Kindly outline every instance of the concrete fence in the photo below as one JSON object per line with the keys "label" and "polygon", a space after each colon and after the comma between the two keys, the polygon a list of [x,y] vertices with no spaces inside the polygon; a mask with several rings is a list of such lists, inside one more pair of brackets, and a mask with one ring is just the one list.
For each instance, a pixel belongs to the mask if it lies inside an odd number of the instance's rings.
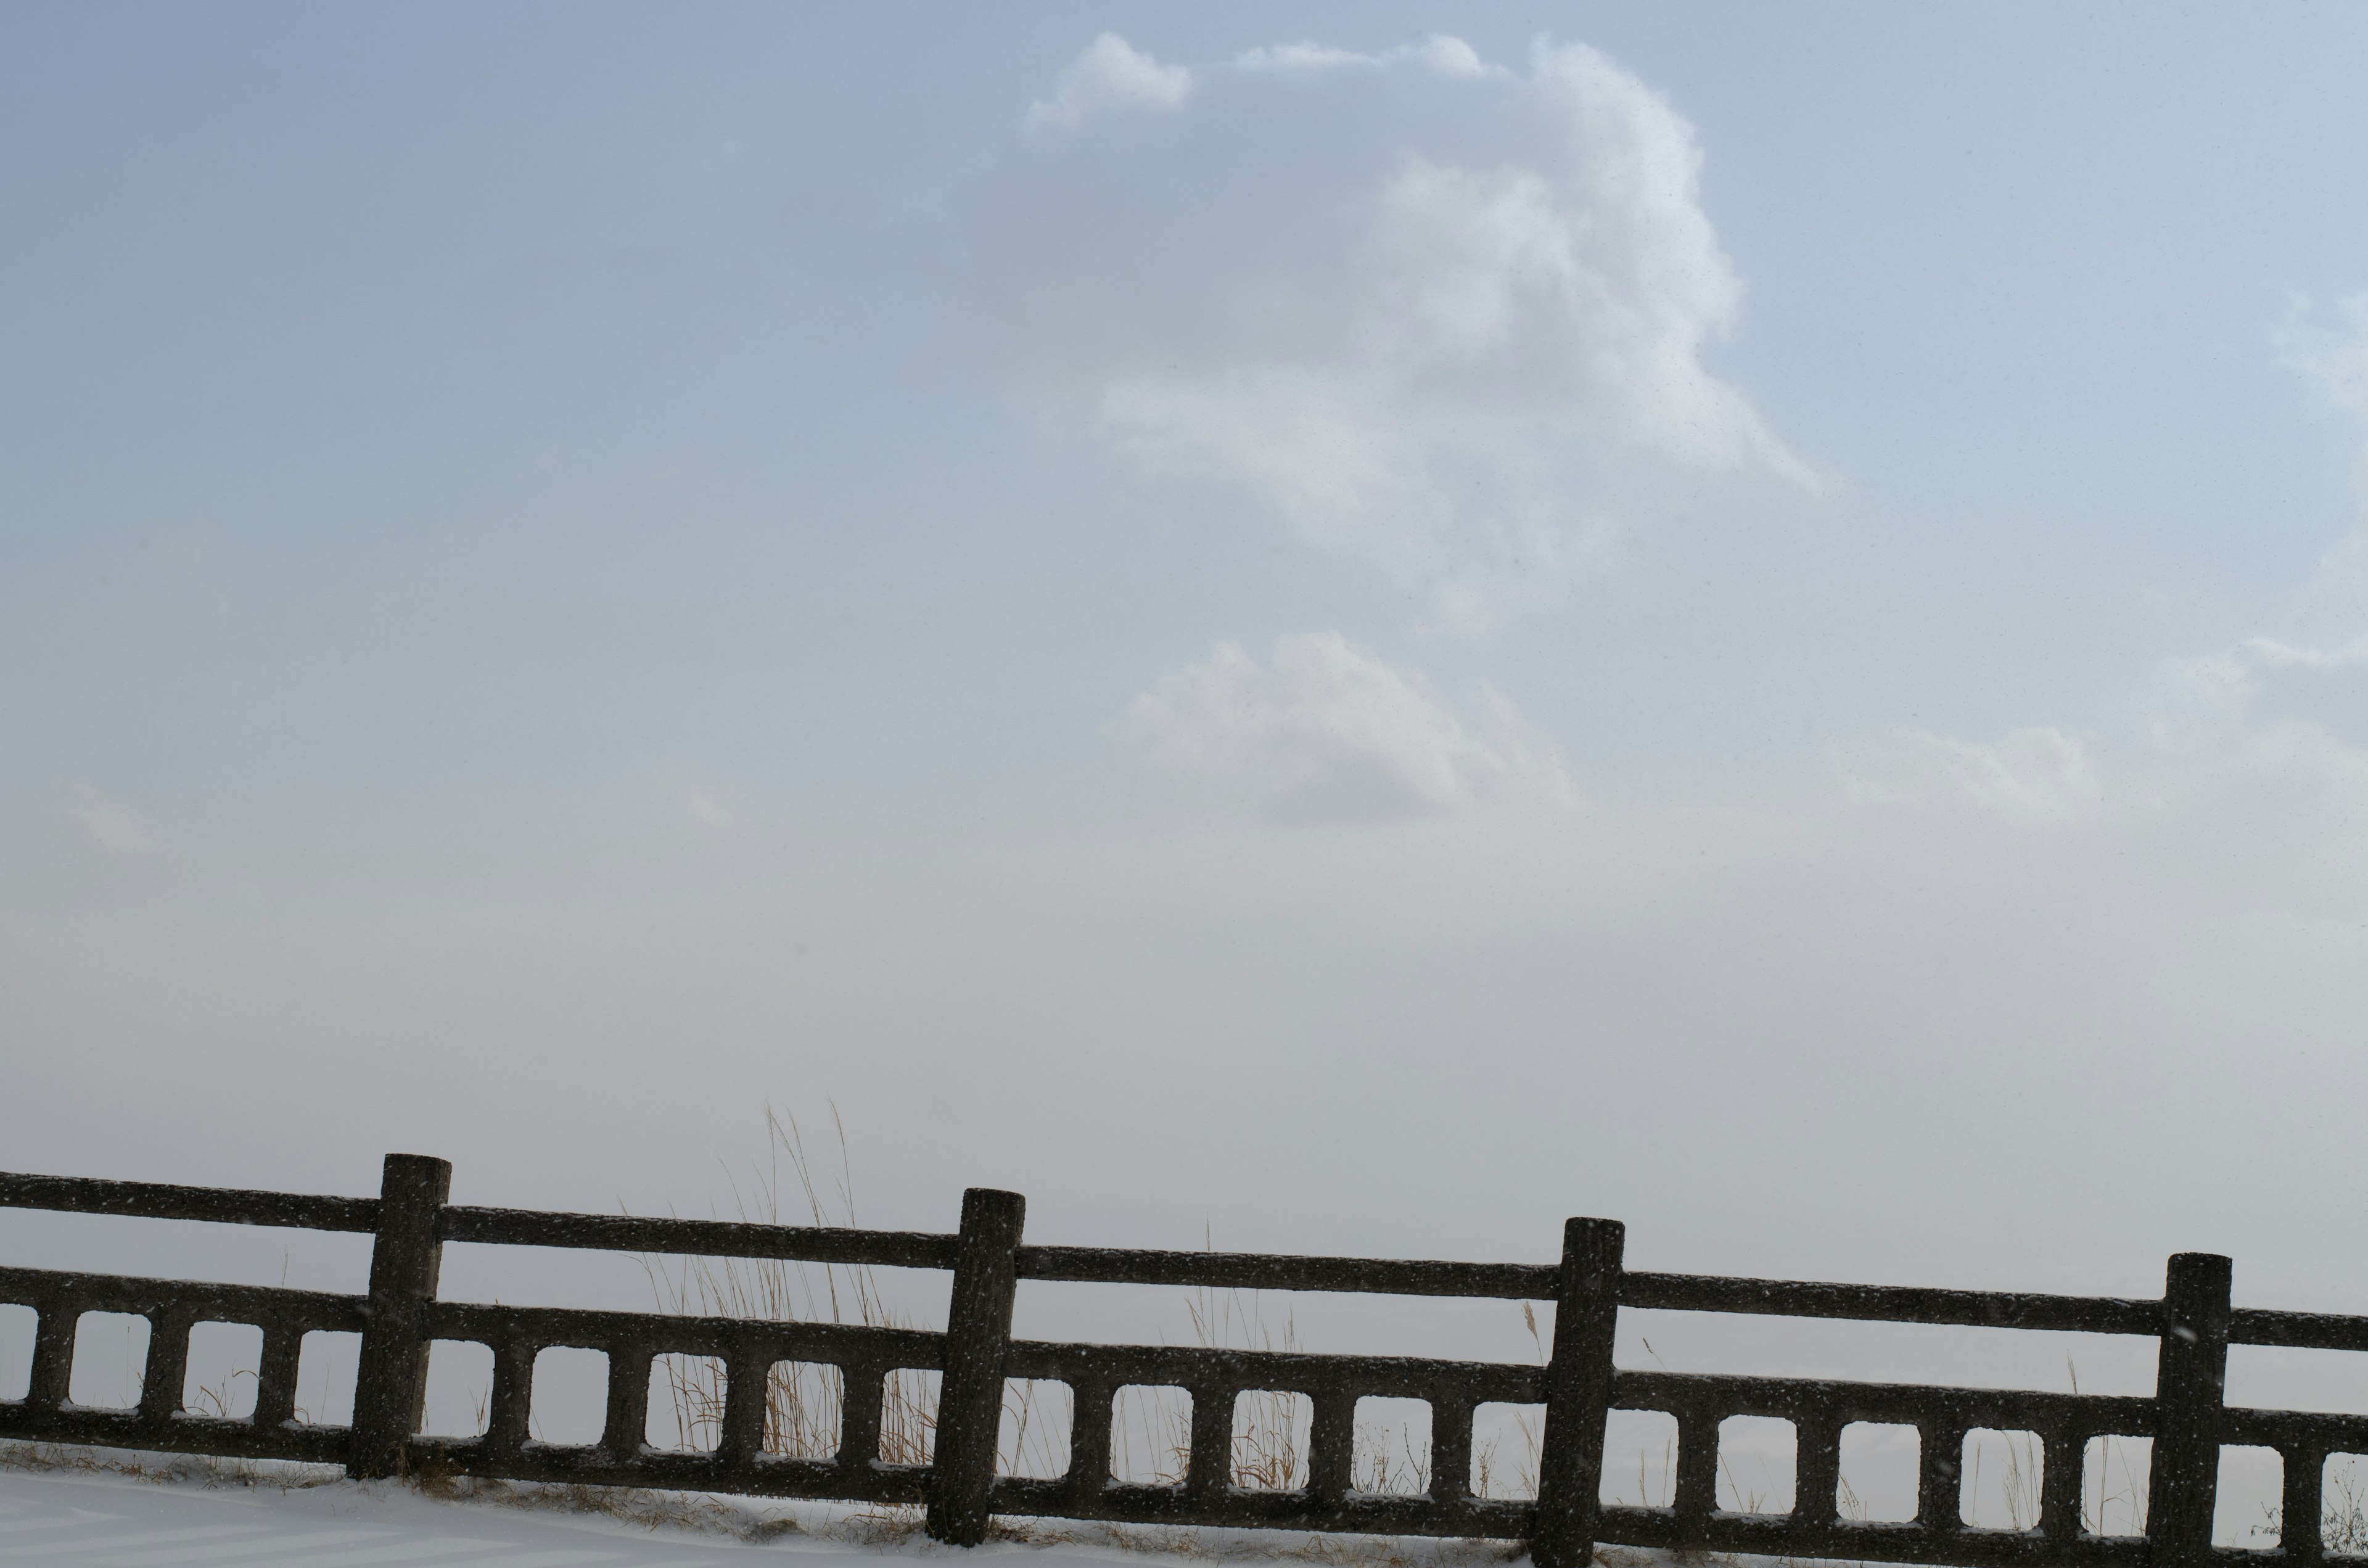
{"label": "concrete fence", "polygon": [[[1019,1194],[972,1188],[953,1234],[506,1210],[449,1204],[450,1165],[431,1157],[389,1154],[378,1198],[324,1197],[0,1174],[0,1206],[362,1233],[375,1238],[366,1295],[0,1267],[0,1299],[39,1315],[25,1399],[0,1403],[0,1437],[339,1464],[359,1478],[424,1472],[921,1506],[937,1540],[976,1545],[994,1515],[1528,1540],[1540,1568],[1580,1568],[1601,1543],[1977,1567],[2033,1560],[2124,1568],[2187,1568],[2217,1559],[2322,1560],[2320,1476],[2330,1454],[2368,1453],[2368,1417],[2225,1407],[2222,1390],[2230,1343],[2368,1350],[2368,1317],[2231,1309],[2229,1259],[2186,1253],[2169,1258],[2163,1298],[2135,1300],[1762,1280],[1625,1271],[1619,1221],[1570,1219],[1555,1264],[1500,1265],[1030,1245]],[[1027,1279],[1509,1299],[1554,1304],[1553,1350],[1544,1367],[1444,1359],[1023,1341],[1010,1336],[1017,1286]],[[2152,1398],[1626,1370],[1612,1362],[1621,1307],[2144,1335],[2160,1343]],[[951,1277],[946,1331],[458,1302],[438,1298],[439,1256],[447,1242],[946,1270]],[[1854,1422],[1912,1426],[1918,1437],[1918,1510],[1904,1523],[1845,1519],[1838,1505],[1841,1433]],[[1975,1528],[1961,1519],[1962,1455],[1977,1429],[2032,1434],[2044,1459],[2035,1528]],[[1189,1462],[1178,1485],[1129,1483],[1110,1472],[1112,1406],[1127,1387],[1182,1388],[1190,1397]],[[1352,1485],[1356,1402],[1373,1396],[1426,1401],[1432,1414],[1427,1494],[1369,1494]],[[1782,1515],[1720,1509],[1716,1491],[1721,1425],[1734,1416],[1777,1417],[1795,1431],[1795,1504]],[[1304,1485],[1284,1491],[1235,1485],[1235,1412],[1243,1393],[1304,1394],[1312,1411]],[[2212,1532],[2221,1446],[2274,1449],[2283,1463],[2283,1539],[2270,1553],[2214,1547]],[[1069,1469],[1054,1479],[997,1475],[998,1426],[1008,1379],[1054,1380],[1074,1393]],[[554,1346],[602,1352],[609,1368],[603,1435],[586,1446],[530,1438],[535,1358]],[[67,1398],[78,1323],[90,1312],[139,1314],[151,1325],[139,1403],[121,1410],[77,1406]],[[203,1322],[255,1325],[263,1335],[256,1409],[240,1420],[180,1408],[190,1330]],[[723,1372],[720,1433],[709,1452],[664,1451],[645,1442],[653,1366],[666,1356],[712,1357]],[[1599,1501],[1607,1420],[1611,1411],[1666,1412],[1679,1433],[1670,1506]],[[837,1368],[842,1392],[837,1452],[826,1460],[767,1451],[768,1379],[782,1361]],[[2146,1535],[2103,1537],[2081,1527],[2082,1458],[2091,1438],[2152,1440]],[[1470,1485],[1474,1411],[1497,1403],[1545,1409],[1535,1499],[1479,1497]],[[437,1340],[480,1342],[494,1357],[486,1431],[468,1439],[421,1435],[428,1348]],[[294,1391],[303,1335],[323,1330],[361,1336],[350,1426],[300,1420]],[[883,1463],[879,1438],[887,1380],[908,1369],[941,1373],[932,1463]]]}

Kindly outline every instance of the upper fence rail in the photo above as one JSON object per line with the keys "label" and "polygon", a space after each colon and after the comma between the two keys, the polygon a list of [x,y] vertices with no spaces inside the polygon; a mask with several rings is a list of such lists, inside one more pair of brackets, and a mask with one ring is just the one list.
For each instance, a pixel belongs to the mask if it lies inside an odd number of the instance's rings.
{"label": "upper fence rail", "polygon": [[[2156,1300],[1876,1286],[1626,1271],[1618,1222],[1572,1219],[1555,1265],[1488,1264],[1023,1244],[1019,1196],[973,1188],[956,1233],[925,1233],[453,1206],[443,1161],[390,1154],[376,1199],[0,1173],[0,1207],[370,1233],[369,1291],[354,1296],[0,1267],[0,1301],[31,1305],[38,1319],[27,1398],[0,1403],[0,1437],[336,1462],[364,1477],[429,1464],[470,1474],[926,1505],[933,1536],[975,1545],[992,1514],[1527,1539],[1539,1568],[1583,1568],[1598,1541],[1982,1567],[2040,1559],[2108,1568],[2187,1568],[2260,1555],[2211,1545],[2219,1450],[2229,1442],[2272,1447],[2284,1463],[2283,1559],[2321,1561],[2319,1471],[2333,1453],[2368,1453],[2368,1417],[2224,1407],[2229,1344],[2368,1350],[2368,1316],[2232,1308],[2228,1259],[2177,1254]],[[2146,1398],[1617,1370],[1612,1331],[1621,1308],[2153,1336],[2159,1344],[2157,1392]],[[1555,1306],[1552,1355],[1544,1366],[1014,1340],[1011,1312],[1019,1280],[1546,1301]],[[441,1301],[436,1288],[446,1242],[942,1270],[951,1275],[946,1331]],[[1975,1529],[1959,1517],[1960,1462],[1970,1433],[2011,1423],[2044,1445],[2044,1501],[2034,1530]],[[1842,1428],[1869,1421],[1914,1426],[1920,1451],[1916,1517],[1876,1527],[1837,1515]],[[1714,1489],[1723,1423],[1742,1415],[1781,1418],[1795,1428],[1799,1502],[1781,1516],[1719,1508]],[[1433,1412],[1429,1490],[1418,1495],[1366,1494],[1352,1486],[1350,1447],[1359,1399],[1424,1400]],[[1183,1476],[1173,1483],[1123,1483],[1110,1472],[1114,1400],[1124,1386],[1180,1386],[1191,1399]],[[255,1324],[265,1335],[256,1416],[229,1421],[180,1407],[190,1328],[211,1320]],[[596,1443],[557,1446],[529,1437],[535,1359],[557,1345],[596,1349],[609,1361],[608,1415]],[[1294,1491],[1236,1485],[1234,1420],[1242,1395],[1281,1390],[1307,1398],[1312,1414],[1307,1475]],[[1008,1378],[1063,1381],[1074,1403],[1069,1471],[1056,1479],[997,1476],[997,1432]],[[93,1411],[67,1398],[78,1324],[87,1312],[130,1312],[150,1320],[151,1346],[136,1407]],[[1599,1495],[1608,1412],[1664,1411],[1678,1422],[1674,1499],[1665,1508],[1609,1505]],[[646,1441],[651,1388],[663,1357],[710,1356],[723,1369],[721,1438],[710,1453],[662,1452]],[[2081,1453],[2093,1437],[2152,1438],[2145,1536],[2102,1538],[2080,1521]],[[487,1432],[472,1439],[421,1436],[427,1346],[451,1338],[485,1344],[495,1359]],[[1474,1494],[1474,1413],[1483,1403],[1544,1404],[1534,1500]],[[835,1368],[845,1397],[834,1454],[774,1452],[768,1403],[783,1360]],[[352,1425],[324,1426],[298,1416],[293,1390],[304,1335],[322,1331],[361,1334]],[[881,1437],[888,1392],[915,1369],[941,1376],[929,1463],[891,1462]]]}
{"label": "upper fence rail", "polygon": [[374,1233],[380,1222],[380,1199],[302,1195],[117,1180],[0,1173],[0,1206],[163,1220],[181,1220],[343,1232]]}
{"label": "upper fence rail", "polygon": [[[1621,1278],[1619,1304],[1628,1308],[2146,1335],[2159,1332],[2161,1301],[1784,1280],[1633,1271]],[[1559,1292],[1560,1266],[1022,1244],[1015,1253],[1020,1279],[1237,1290],[1389,1294],[1554,1301]],[[933,1269],[954,1267],[957,1234],[441,1205],[435,1223],[438,1241]],[[367,1233],[379,1223],[379,1199],[0,1173],[0,1207]],[[2238,1342],[2368,1349],[2368,1318],[2240,1310]]]}
{"label": "upper fence rail", "polygon": [[783,1226],[755,1222],[568,1213],[449,1206],[440,1210],[435,1229],[440,1241],[723,1257],[742,1257],[860,1266],[946,1269],[953,1267],[958,1239],[954,1234],[810,1226]]}

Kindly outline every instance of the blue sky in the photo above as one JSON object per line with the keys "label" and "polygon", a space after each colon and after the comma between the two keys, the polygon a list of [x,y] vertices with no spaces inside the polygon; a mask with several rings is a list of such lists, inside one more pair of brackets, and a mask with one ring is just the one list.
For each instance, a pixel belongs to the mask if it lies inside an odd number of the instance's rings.
{"label": "blue sky", "polygon": [[2141,1282],[2170,1246],[2237,1245],[2290,1294],[2339,1289],[2323,1241],[2362,1217],[2337,1176],[2368,1068],[2362,503],[2368,271],[2357,13],[2312,9],[1226,6],[14,8],[0,30],[0,1031],[35,1085],[0,1107],[14,1166],[359,1190],[383,1147],[447,1153],[485,1199],[694,1206],[768,1101],[845,1110],[885,1218],[933,1223],[965,1181],[1019,1185],[1062,1235],[1532,1256],[1566,1212],[1611,1212],[1670,1266],[2083,1287]]}

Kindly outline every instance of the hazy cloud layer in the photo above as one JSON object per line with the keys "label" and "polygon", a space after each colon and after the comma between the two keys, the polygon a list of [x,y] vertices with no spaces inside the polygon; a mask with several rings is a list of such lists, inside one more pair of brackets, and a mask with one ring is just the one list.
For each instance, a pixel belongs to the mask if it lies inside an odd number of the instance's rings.
{"label": "hazy cloud layer", "polygon": [[1336,819],[1443,813],[1515,802],[1575,804],[1577,793],[1554,744],[1527,722],[1508,698],[1483,682],[1463,711],[1442,697],[1420,672],[1391,665],[1333,631],[1281,638],[1266,667],[1235,644],[1220,644],[1207,660],[1172,674],[1132,703],[1124,727],[1138,747],[1194,774],[1218,781],[1292,818]]}
{"label": "hazy cloud layer", "polygon": [[[1173,677],[1137,706],[1148,741],[1201,750],[1220,780],[1364,778],[1396,816],[1314,833],[1237,816],[1167,815],[1120,774],[1045,782],[1016,797],[771,811],[723,835],[644,781],[615,799],[488,797],[183,824],[172,856],[18,858],[0,944],[12,1031],[67,1048],[32,1052],[17,1157],[30,1167],[366,1191],[377,1151],[407,1147],[455,1158],[484,1201],[695,1203],[768,1096],[849,1108],[874,1223],[939,1224],[965,1183],[1029,1191],[1046,1239],[1224,1243],[1537,1257],[1567,1211],[1626,1217],[1672,1266],[1999,1284],[2142,1279],[2170,1248],[2246,1239],[2266,1269],[2316,1267],[2351,1197],[2324,1177],[2357,1131],[2336,1111],[2302,1124],[2263,1081],[2308,1082],[2337,1108],[2368,1090],[2359,889],[2368,853],[2354,810],[2206,787],[2048,818],[2020,811],[1875,809],[1764,776],[1694,779],[1568,812],[1457,808],[1558,772],[1406,673],[1314,637],[1254,660],[1229,651]],[[1990,768],[1923,736],[1945,789],[1998,799]],[[2111,1226],[2046,1201],[2067,1187],[2104,1193]],[[1850,1226],[1803,1199],[1859,1181]],[[1700,1153],[1690,1180],[1668,1179],[1666,1151],[1680,1132]],[[222,1141],[218,1129],[265,1114],[274,1138]],[[520,1141],[521,1106],[573,1136]],[[2184,1180],[2198,1196],[2170,1214],[2145,1197]],[[2001,1127],[2048,1157],[1997,1161]],[[1995,744],[2006,772],[2047,744]],[[661,1068],[698,1092],[648,1093]]]}
{"label": "hazy cloud layer", "polygon": [[1151,472],[1213,475],[1239,484],[1301,528],[1425,587],[1449,627],[1480,632],[1508,608],[1542,602],[1611,556],[1624,527],[1679,509],[1716,483],[1815,490],[1818,481],[1700,356],[1736,322],[1742,286],[1699,202],[1700,151],[1691,126],[1636,76],[1586,45],[1537,46],[1526,73],[1487,63],[1448,37],[1374,56],[1303,46],[1258,51],[1196,70],[1156,62],[1106,33],[1031,108],[1006,159],[973,193],[975,315],[994,360],[1017,395],[1061,427],[1124,453]]}

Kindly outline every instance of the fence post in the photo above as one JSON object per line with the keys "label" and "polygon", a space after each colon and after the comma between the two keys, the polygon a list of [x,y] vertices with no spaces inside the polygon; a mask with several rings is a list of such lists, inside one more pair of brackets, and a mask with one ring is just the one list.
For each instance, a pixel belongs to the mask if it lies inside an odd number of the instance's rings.
{"label": "fence post", "polygon": [[1025,1199],[1020,1194],[973,1187],[964,1192],[957,1256],[951,1286],[926,1525],[929,1537],[952,1545],[976,1546],[985,1539],[1004,1400],[1005,1370],[1016,1290],[1016,1255],[1024,1224]]}
{"label": "fence post", "polygon": [[2156,1425],[2150,1472],[2146,1533],[2150,1568],[2196,1568],[2210,1561],[2219,1457],[2219,1430],[2231,1316],[2230,1294],[2232,1266],[2229,1257],[2206,1254],[2177,1254],[2169,1259],[2156,1397]]}
{"label": "fence post", "polygon": [[359,1356],[347,1473],[359,1479],[395,1475],[404,1463],[405,1445],[422,1422],[428,1352],[426,1307],[435,1299],[440,1266],[440,1244],[436,1233],[438,1212],[450,1195],[450,1165],[429,1156],[390,1153],[384,1160],[379,1223],[373,1246],[364,1326]]}
{"label": "fence post", "polygon": [[1574,1217],[1566,1221],[1552,1354],[1545,1376],[1547,1402],[1531,1556],[1535,1568],[1584,1568],[1592,1559],[1598,1518],[1602,1457],[1613,1377],[1612,1351],[1622,1271],[1624,1225],[1613,1221]]}

